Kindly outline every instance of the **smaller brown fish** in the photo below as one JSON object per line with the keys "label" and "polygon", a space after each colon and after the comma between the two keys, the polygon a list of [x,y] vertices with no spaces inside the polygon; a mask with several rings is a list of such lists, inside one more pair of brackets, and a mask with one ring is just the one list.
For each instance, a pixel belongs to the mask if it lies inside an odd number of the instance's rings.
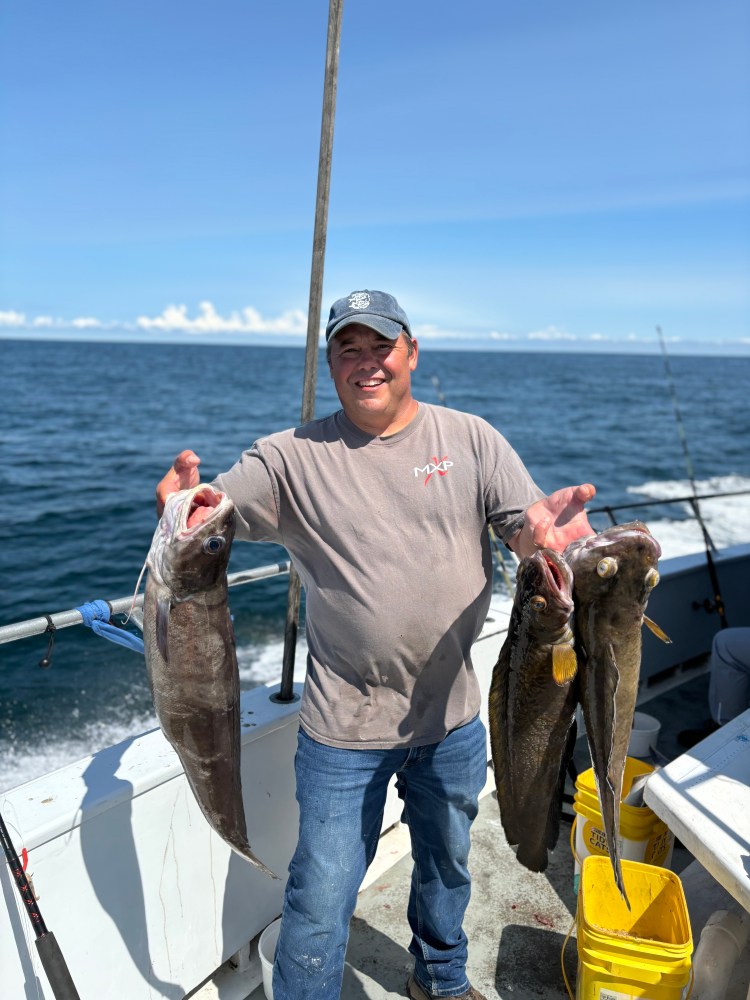
{"label": "smaller brown fish", "polygon": [[227,566],[235,528],[234,503],[212,486],[203,485],[169,495],[147,559],[149,572],[144,599],[144,638],[146,661],[156,712],[162,731],[177,753],[196,800],[210,825],[231,847],[268,876],[278,877],[255,856],[248,842],[240,775],[240,739],[239,678],[233,630],[227,602]]}
{"label": "smaller brown fish", "polygon": [[573,608],[571,571],[560,554],[544,548],[520,562],[517,572],[517,584],[508,632],[493,673],[489,698],[489,718],[492,754],[501,820],[509,845],[518,845],[517,860],[532,871],[544,871],[548,865],[548,853],[557,843],[566,769],[574,747],[576,733],[575,710],[577,702],[576,665],[571,624]]}
{"label": "smaller brown fish", "polygon": [[620,804],[626,755],[631,732],[640,673],[642,625],[646,624],[664,641],[671,641],[644,615],[649,595],[659,580],[657,566],[661,548],[642,521],[634,522],[613,526],[598,534],[573,541],[564,552],[573,571],[574,586],[576,648],[580,672],[580,695],[609,854],[617,886],[629,908],[622,876],[619,841]]}

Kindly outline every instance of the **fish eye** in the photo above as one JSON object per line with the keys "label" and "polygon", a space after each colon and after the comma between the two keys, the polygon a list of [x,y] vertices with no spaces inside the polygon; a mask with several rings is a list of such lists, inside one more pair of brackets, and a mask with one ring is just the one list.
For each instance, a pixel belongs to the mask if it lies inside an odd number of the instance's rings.
{"label": "fish eye", "polygon": [[650,590],[657,586],[660,580],[660,575],[656,569],[652,568],[647,574],[645,580],[646,585]]}
{"label": "fish eye", "polygon": [[603,578],[608,578],[613,576],[617,573],[618,567],[617,559],[611,557],[604,557],[597,565],[597,574]]}
{"label": "fish eye", "polygon": [[211,555],[216,554],[225,548],[226,542],[225,538],[221,536],[209,536],[204,541],[202,547],[203,551]]}
{"label": "fish eye", "polygon": [[530,606],[534,612],[539,612],[545,610],[547,603],[546,599],[540,595],[536,595],[531,598],[530,602]]}

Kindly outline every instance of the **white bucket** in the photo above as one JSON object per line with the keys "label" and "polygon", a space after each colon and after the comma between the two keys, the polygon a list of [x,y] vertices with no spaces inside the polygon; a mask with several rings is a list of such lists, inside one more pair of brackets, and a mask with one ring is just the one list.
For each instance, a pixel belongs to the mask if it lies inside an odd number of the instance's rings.
{"label": "white bucket", "polygon": [[645,713],[634,712],[632,731],[627,753],[628,756],[639,758],[649,757],[653,748],[656,748],[661,725],[658,719]]}
{"label": "white bucket", "polygon": [[261,933],[258,946],[259,955],[261,963],[263,986],[266,1000],[273,1000],[272,980],[274,959],[281,921],[280,916],[267,926]]}

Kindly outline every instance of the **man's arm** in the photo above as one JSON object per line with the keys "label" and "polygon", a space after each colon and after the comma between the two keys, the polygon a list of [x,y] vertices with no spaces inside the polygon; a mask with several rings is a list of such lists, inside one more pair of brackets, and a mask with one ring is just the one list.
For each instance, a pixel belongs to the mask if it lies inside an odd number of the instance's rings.
{"label": "man's arm", "polygon": [[595,534],[588,521],[584,505],[596,495],[595,487],[589,484],[563,488],[536,502],[527,509],[523,526],[507,544],[521,558],[525,558],[540,548],[546,547],[562,552],[571,541],[583,536]]}
{"label": "man's arm", "polygon": [[190,489],[200,484],[200,475],[198,469],[201,460],[192,450],[183,450],[175,459],[173,465],[156,487],[156,508],[158,518],[162,515],[167,497],[171,493],[186,489]]}

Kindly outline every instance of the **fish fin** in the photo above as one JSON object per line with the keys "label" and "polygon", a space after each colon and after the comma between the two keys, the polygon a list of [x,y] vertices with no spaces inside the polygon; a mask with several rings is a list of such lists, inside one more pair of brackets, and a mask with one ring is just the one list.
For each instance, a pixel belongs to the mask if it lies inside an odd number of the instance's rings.
{"label": "fish fin", "polygon": [[670,637],[652,620],[644,614],[643,617],[643,622],[655,636],[665,643],[669,644],[673,643]]}
{"label": "fish fin", "polygon": [[566,644],[564,645],[554,645],[552,655],[553,666],[552,671],[554,681],[558,686],[562,686],[575,678],[577,671],[577,660],[575,651],[572,646]]}
{"label": "fish fin", "polygon": [[168,643],[169,619],[171,604],[169,598],[158,598],[156,605],[156,636],[157,648],[166,664],[169,660],[169,648]]}

